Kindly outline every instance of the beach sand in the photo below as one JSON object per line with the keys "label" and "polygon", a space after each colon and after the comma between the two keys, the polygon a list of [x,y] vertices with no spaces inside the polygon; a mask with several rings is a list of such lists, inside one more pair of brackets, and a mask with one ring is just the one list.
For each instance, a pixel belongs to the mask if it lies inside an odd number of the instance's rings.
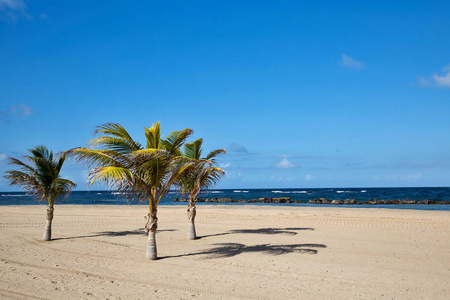
{"label": "beach sand", "polygon": [[143,229],[148,206],[86,206],[56,205],[53,226],[53,241],[47,242],[41,241],[44,230],[46,206],[0,206],[0,299],[281,299],[448,299],[450,295],[450,212],[388,209],[276,207],[263,206],[198,206],[196,224],[198,240],[187,241],[187,220],[184,206],[159,206],[159,226],[157,234],[158,261],[145,260],[146,235]]}

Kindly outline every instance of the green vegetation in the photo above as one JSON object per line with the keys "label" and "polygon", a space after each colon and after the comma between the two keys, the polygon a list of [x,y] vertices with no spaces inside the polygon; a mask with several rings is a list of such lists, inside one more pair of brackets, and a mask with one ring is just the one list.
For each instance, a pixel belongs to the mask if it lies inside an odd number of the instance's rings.
{"label": "green vegetation", "polygon": [[150,209],[145,227],[148,232],[148,239],[146,257],[153,260],[157,259],[156,243],[157,217],[158,205],[163,195],[168,192],[170,187],[183,172],[189,167],[191,163],[182,161],[180,148],[192,133],[191,129],[171,132],[165,139],[161,138],[160,122],[158,122],[145,129],[146,144],[144,148],[139,142],[132,139],[126,130],[119,124],[109,123],[98,127],[96,134],[101,135],[89,142],[90,148],[76,148],[68,151],[69,155],[82,162],[94,167],[90,170],[89,179],[90,185],[98,180],[124,194],[131,199],[143,201],[148,201]]}
{"label": "green vegetation", "polygon": [[24,156],[31,164],[27,164],[15,158],[9,158],[9,163],[18,166],[20,170],[14,170],[6,171],[5,178],[9,180],[11,185],[15,185],[22,186],[26,192],[33,194],[40,201],[48,201],[47,217],[46,228],[42,239],[47,241],[51,240],[51,229],[53,217],[54,205],[55,201],[59,199],[63,199],[69,195],[71,191],[76,185],[74,182],[60,177],[60,172],[66,157],[64,154],[54,159],[53,152],[48,150],[45,146],[37,146],[30,150],[31,155]]}
{"label": "green vegetation", "polygon": [[183,193],[187,193],[189,196],[189,202],[187,210],[189,225],[187,237],[189,239],[196,239],[195,223],[196,209],[195,203],[196,201],[196,196],[203,190],[213,187],[225,173],[222,169],[216,166],[216,157],[226,152],[225,149],[212,150],[205,158],[201,158],[203,141],[201,138],[189,143],[185,144],[183,151],[184,158],[190,164],[188,169],[178,178],[177,183]]}
{"label": "green vegetation", "polygon": [[75,161],[87,164],[90,168],[88,179],[88,184],[92,185],[96,182],[102,183],[124,195],[131,201],[149,201],[149,211],[145,228],[148,234],[146,258],[153,260],[157,259],[156,232],[158,225],[157,211],[160,200],[169,190],[170,186],[178,186],[183,193],[189,193],[188,215],[190,223],[188,233],[188,239],[196,239],[194,218],[196,214],[195,200],[200,191],[210,188],[216,184],[225,173],[221,168],[217,167],[216,157],[225,153],[224,149],[211,151],[205,158],[201,158],[203,139],[184,144],[193,131],[187,128],[180,131],[173,131],[165,138],[161,138],[160,122],[156,122],[149,128],[144,128],[145,140],[145,146],[131,138],[128,132],[120,124],[108,123],[97,127],[96,137],[88,142],[86,147],[74,148],[65,152],[57,160],[53,160],[53,153],[43,146],[38,146],[30,150],[31,156],[25,156],[31,162],[31,166],[24,163],[14,158],[10,158],[10,163],[19,166],[21,170],[13,170],[7,171],[5,177],[9,180],[11,185],[18,185],[24,187],[25,191],[33,194],[40,200],[48,200],[47,219],[46,228],[43,239],[51,241],[51,228],[55,200],[67,197],[76,185],[72,181],[60,178],[59,174],[66,157],[72,157]]}

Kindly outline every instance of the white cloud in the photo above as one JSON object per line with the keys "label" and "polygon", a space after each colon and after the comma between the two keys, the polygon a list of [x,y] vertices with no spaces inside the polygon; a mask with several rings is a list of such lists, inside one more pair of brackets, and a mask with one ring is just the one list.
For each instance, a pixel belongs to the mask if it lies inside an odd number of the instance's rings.
{"label": "white cloud", "polygon": [[418,86],[421,87],[428,87],[437,86],[439,87],[450,88],[450,64],[441,69],[441,73],[437,72],[431,77],[427,78],[418,77]]}
{"label": "white cloud", "polygon": [[296,167],[296,165],[292,163],[286,158],[283,159],[279,162],[274,165],[277,168],[285,169],[292,168]]}
{"label": "white cloud", "polygon": [[342,59],[341,64],[346,67],[349,68],[355,69],[359,69],[364,68],[364,64],[344,54],[342,54]]}
{"label": "white cloud", "polygon": [[314,179],[314,177],[312,175],[308,174],[305,176],[305,180],[308,181],[310,181]]}
{"label": "white cloud", "polygon": [[433,75],[433,78],[438,86],[445,87],[446,87],[450,88],[450,71],[448,71],[446,75],[445,73],[443,76],[436,75],[438,74]]}
{"label": "white cloud", "polygon": [[0,161],[3,161],[7,159],[8,157],[6,154],[2,153],[0,153]]}
{"label": "white cloud", "polygon": [[218,166],[221,168],[225,168],[230,167],[231,164],[228,162],[227,163],[223,163]]}

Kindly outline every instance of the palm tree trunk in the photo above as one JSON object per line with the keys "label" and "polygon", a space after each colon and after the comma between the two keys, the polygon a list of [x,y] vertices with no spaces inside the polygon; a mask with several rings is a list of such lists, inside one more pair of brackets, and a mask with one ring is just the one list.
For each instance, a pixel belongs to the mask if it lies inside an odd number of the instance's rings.
{"label": "palm tree trunk", "polygon": [[47,209],[47,216],[46,227],[43,236],[43,240],[46,241],[50,241],[51,239],[51,231],[53,216],[53,212],[54,210],[53,205],[49,205],[49,206]]}
{"label": "palm tree trunk", "polygon": [[195,202],[191,201],[188,205],[187,213],[189,222],[187,235],[187,239],[189,240],[193,240],[197,238],[196,233],[195,227],[195,223],[196,209]]}
{"label": "palm tree trunk", "polygon": [[154,208],[153,212],[148,214],[147,218],[147,222],[145,226],[146,231],[148,231],[148,237],[146,253],[146,257],[147,259],[156,260],[157,258],[156,236],[157,224],[157,212]]}

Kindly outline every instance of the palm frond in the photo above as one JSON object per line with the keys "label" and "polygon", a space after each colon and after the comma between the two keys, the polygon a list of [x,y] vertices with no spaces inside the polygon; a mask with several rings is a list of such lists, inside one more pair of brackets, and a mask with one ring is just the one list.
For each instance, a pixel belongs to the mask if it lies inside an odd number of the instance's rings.
{"label": "palm frond", "polygon": [[182,193],[188,193],[191,200],[195,201],[196,195],[203,189],[207,190],[215,185],[225,173],[222,169],[214,166],[216,162],[215,158],[220,155],[225,153],[225,149],[220,149],[211,151],[206,158],[200,158],[203,139],[199,139],[190,143],[185,143],[183,151],[184,157],[177,160],[181,163],[189,163],[189,166],[177,180],[175,185],[179,188]]}
{"label": "palm frond", "polygon": [[204,139],[200,138],[190,143],[186,143],[184,146],[184,150],[183,152],[184,156],[185,156],[192,159],[200,159],[202,151],[202,146],[203,140]]}
{"label": "palm frond", "polygon": [[34,173],[35,171],[35,169],[27,164],[15,158],[11,157],[9,159],[8,157],[9,164],[17,165],[18,166],[23,170],[27,172],[31,172]]}
{"label": "palm frond", "polygon": [[19,166],[21,170],[14,170],[6,171],[5,179],[8,179],[11,185],[17,185],[22,187],[26,192],[34,195],[39,200],[43,200],[47,199],[49,201],[49,205],[59,198],[65,198],[76,185],[72,181],[61,178],[59,173],[65,160],[65,155],[62,155],[58,158],[54,159],[53,152],[48,150],[45,146],[38,146],[28,151],[32,154],[24,157],[30,161],[32,165],[26,164],[19,160],[14,158],[10,158],[10,164]]}
{"label": "palm frond", "polygon": [[53,153],[46,148],[45,146],[39,145],[34,148],[29,150],[29,152],[34,156],[29,158],[32,158],[30,159],[36,158],[40,158],[44,159],[48,161],[53,161]]}
{"label": "palm frond", "polygon": [[4,177],[10,181],[10,185],[16,185],[21,186],[27,189],[29,187],[33,187],[33,188],[39,185],[39,181],[38,181],[36,176],[33,176],[33,174],[29,174],[21,171],[14,170],[10,170],[5,172],[6,174]]}
{"label": "palm frond", "polygon": [[221,177],[225,175],[225,173],[221,168],[215,167],[211,167],[207,168],[201,173],[199,177],[200,185],[202,189],[208,189],[214,186],[221,178]]}
{"label": "palm frond", "polygon": [[75,183],[69,180],[60,178],[56,178],[53,182],[51,186],[52,194],[52,198],[49,200],[54,203],[56,200],[65,198],[71,193],[72,189],[76,187]]}
{"label": "palm frond", "polygon": [[193,132],[193,130],[191,129],[186,128],[186,129],[179,131],[174,131],[169,134],[165,139],[161,141],[162,143],[163,148],[167,150],[168,152],[172,154],[178,149],[182,146],[185,141]]}
{"label": "palm frond", "polygon": [[167,151],[163,149],[147,148],[148,149],[143,149],[135,151],[132,154],[131,152],[131,157],[135,158],[136,159],[151,159],[159,156],[168,155],[168,153]]}
{"label": "palm frond", "polygon": [[160,143],[161,139],[160,137],[161,131],[160,127],[160,123],[159,121],[155,123],[149,128],[145,128],[145,135],[147,143],[146,146],[147,149],[159,149],[160,147]]}
{"label": "palm frond", "polygon": [[141,144],[133,140],[129,134],[122,125],[115,123],[107,123],[97,127],[95,134],[101,134],[105,135],[98,138],[93,139],[87,143],[93,146],[97,146],[99,145],[111,150],[115,150],[127,153],[133,151],[137,150],[142,148]]}
{"label": "palm frond", "polygon": [[112,150],[102,150],[87,148],[74,148],[66,152],[67,156],[72,157],[75,161],[84,163],[90,166],[96,165],[105,166],[122,166],[126,165],[130,163],[130,159],[126,156]]}
{"label": "palm frond", "polygon": [[217,149],[212,151],[207,155],[206,159],[213,161],[215,164],[215,159],[217,156],[226,154],[226,150],[224,149]]}
{"label": "palm frond", "polygon": [[95,138],[89,141],[88,144],[92,147],[101,147],[101,148],[119,152],[119,153],[126,154],[137,150],[141,148],[139,144],[136,142],[125,139],[113,137],[105,136],[100,136],[102,137]]}
{"label": "palm frond", "polygon": [[64,153],[62,154],[60,154],[58,161],[55,168],[55,173],[56,171],[59,175],[59,173],[64,163],[66,158],[66,154]]}
{"label": "palm frond", "polygon": [[133,181],[133,174],[128,168],[109,166],[105,167],[97,167],[92,169],[89,175],[89,184],[92,185],[95,181],[99,181],[104,182],[107,186],[116,185],[121,186],[127,181]]}
{"label": "palm frond", "polygon": [[176,181],[191,165],[188,163],[184,164],[180,164],[174,165],[172,170],[168,175],[166,179],[162,184],[160,188],[160,192],[158,194],[156,206],[158,205],[160,200],[164,194],[166,194],[171,186],[175,184]]}

